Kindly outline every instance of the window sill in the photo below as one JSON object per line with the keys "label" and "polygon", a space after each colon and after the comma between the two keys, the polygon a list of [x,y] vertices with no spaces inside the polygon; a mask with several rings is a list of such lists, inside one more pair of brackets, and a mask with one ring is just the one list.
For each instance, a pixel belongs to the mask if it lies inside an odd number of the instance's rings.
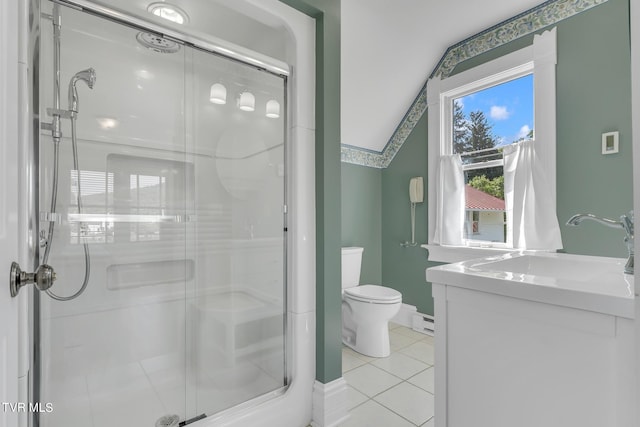
{"label": "window sill", "polygon": [[436,262],[451,263],[465,261],[472,259],[499,255],[516,252],[522,252],[521,250],[504,248],[477,247],[455,246],[447,246],[431,244],[425,244],[420,246],[428,251],[428,260]]}

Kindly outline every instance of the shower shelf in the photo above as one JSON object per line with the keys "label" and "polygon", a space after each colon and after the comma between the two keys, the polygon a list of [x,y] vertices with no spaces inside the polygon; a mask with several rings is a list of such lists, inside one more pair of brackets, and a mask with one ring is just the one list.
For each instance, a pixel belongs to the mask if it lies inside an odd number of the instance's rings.
{"label": "shower shelf", "polygon": [[[170,215],[127,214],[67,214],[67,219],[69,223],[89,222],[104,222],[113,223],[117,222],[140,223],[184,223],[197,221],[197,215],[190,214]],[[52,222],[61,223],[63,215],[58,213],[40,212],[40,220],[44,222]]]}

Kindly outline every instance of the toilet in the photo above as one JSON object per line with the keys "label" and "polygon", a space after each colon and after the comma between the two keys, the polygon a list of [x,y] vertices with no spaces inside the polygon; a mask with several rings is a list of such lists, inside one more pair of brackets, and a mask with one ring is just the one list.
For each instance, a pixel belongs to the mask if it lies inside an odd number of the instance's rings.
{"label": "toilet", "polygon": [[402,303],[402,293],[387,287],[367,284],[359,285],[363,247],[344,247],[342,251],[342,339],[344,344],[361,354],[372,357],[386,357],[390,355],[388,323],[399,311]]}

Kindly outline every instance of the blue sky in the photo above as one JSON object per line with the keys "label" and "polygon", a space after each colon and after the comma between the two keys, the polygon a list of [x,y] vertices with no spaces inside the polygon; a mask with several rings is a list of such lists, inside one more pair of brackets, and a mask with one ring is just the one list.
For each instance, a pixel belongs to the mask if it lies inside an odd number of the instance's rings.
{"label": "blue sky", "polygon": [[466,117],[473,111],[479,110],[484,113],[488,121],[493,127],[493,132],[499,141],[497,145],[504,145],[509,144],[527,134],[533,127],[533,74],[525,76],[457,99],[463,104],[463,110]]}

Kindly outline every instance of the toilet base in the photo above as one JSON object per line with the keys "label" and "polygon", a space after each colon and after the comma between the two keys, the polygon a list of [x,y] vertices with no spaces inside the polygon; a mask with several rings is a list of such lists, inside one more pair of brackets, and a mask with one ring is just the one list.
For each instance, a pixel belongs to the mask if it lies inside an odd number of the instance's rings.
{"label": "toilet base", "polygon": [[378,358],[388,357],[390,354],[390,349],[388,325],[387,320],[381,324],[368,325],[364,327],[358,327],[357,333],[345,334],[343,330],[343,343],[355,351],[366,356]]}
{"label": "toilet base", "polygon": [[343,343],[357,352],[370,357],[388,357],[390,353],[388,322],[397,314],[401,306],[401,301],[379,304],[352,298],[343,295],[342,312],[342,337]]}

